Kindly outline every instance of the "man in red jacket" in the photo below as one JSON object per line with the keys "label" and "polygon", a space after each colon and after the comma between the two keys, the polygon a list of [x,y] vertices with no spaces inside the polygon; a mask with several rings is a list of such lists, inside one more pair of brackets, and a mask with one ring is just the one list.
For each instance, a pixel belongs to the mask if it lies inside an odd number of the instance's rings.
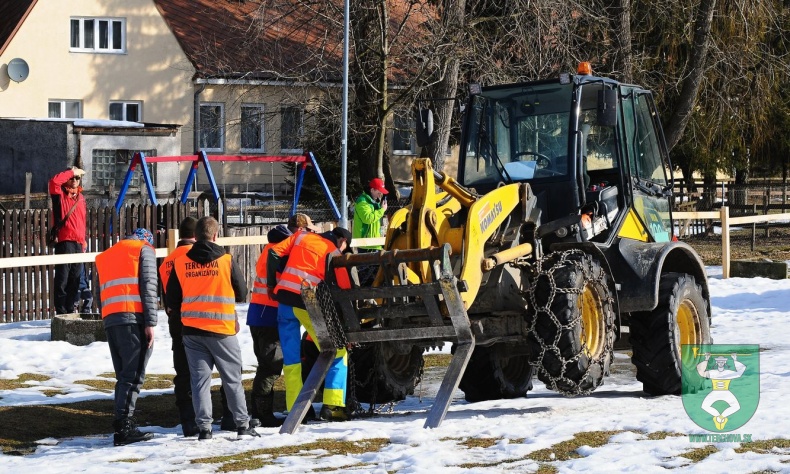
{"label": "man in red jacket", "polygon": [[[53,204],[54,226],[59,229],[56,234],[55,254],[83,253],[87,249],[86,236],[86,203],[82,191],[81,180],[85,171],[75,166],[54,176],[49,182],[49,191]],[[81,273],[84,264],[81,262],[56,265],[54,279],[55,305],[56,313],[61,314],[75,312],[74,303],[78,295]]]}

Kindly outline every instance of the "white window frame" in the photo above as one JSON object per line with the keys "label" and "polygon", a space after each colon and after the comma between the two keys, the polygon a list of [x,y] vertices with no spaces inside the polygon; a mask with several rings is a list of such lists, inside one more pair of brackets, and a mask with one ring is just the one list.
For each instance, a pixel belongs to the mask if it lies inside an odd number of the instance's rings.
{"label": "white window frame", "polygon": [[[142,150],[103,148],[91,149],[91,186],[106,188],[114,186],[118,189],[122,186],[131,160],[135,153],[139,151],[145,153],[146,158],[157,156],[157,149]],[[140,189],[145,185],[142,173],[134,172],[129,186],[133,189]],[[157,184],[157,163],[148,163],[148,169],[154,188]]]}
{"label": "white window frame", "polygon": [[[126,45],[126,18],[106,17],[71,17],[69,23],[69,51],[74,52],[107,53],[108,54],[124,54],[127,52]],[[93,21],[92,46],[86,46],[86,37],[85,33],[86,21]],[[101,24],[107,24],[107,47],[101,47],[100,43]],[[114,29],[116,22],[120,24],[120,48],[114,48]],[[74,33],[73,29],[76,23],[77,29],[76,46],[74,43]]]}
{"label": "white window frame", "polygon": [[112,120],[111,109],[114,104],[118,104],[122,105],[122,119],[114,119],[119,120],[128,121],[128,112],[127,108],[131,105],[137,106],[138,110],[138,118],[131,121],[139,122],[143,122],[143,105],[142,101],[111,100],[108,106],[108,117]]}
{"label": "white window frame", "polygon": [[[241,105],[240,112],[240,123],[239,140],[240,151],[244,153],[256,153],[265,152],[265,118],[264,120],[265,105],[263,104],[245,103]],[[258,109],[258,116],[260,120],[259,126],[260,142],[260,147],[256,148],[248,148],[243,146],[243,136],[245,124],[243,116],[243,111],[246,109]]]}
{"label": "white window frame", "polygon": [[298,154],[303,153],[303,148],[283,148],[283,142],[284,138],[283,133],[285,122],[284,120],[286,111],[295,110],[298,112],[298,138],[300,139],[304,137],[304,112],[302,108],[296,105],[283,105],[280,109],[280,143],[281,153]]}
{"label": "white window frame", "polygon": [[[204,151],[209,152],[223,152],[225,147],[225,104],[220,102],[201,102],[199,105],[200,109],[199,114],[201,115],[200,132],[198,147]],[[220,146],[217,148],[202,148],[202,135],[205,128],[202,117],[202,107],[219,107],[220,112],[219,115],[219,141]]]}
{"label": "white window frame", "polygon": [[[406,111],[396,111],[393,116],[391,129],[392,135],[391,147],[393,155],[415,155],[417,151],[416,148],[416,139],[413,120],[410,119],[410,112]],[[404,132],[398,130],[398,122],[399,120],[406,125],[408,129],[409,141],[409,148],[395,148],[396,144],[396,134]]]}
{"label": "white window frame", "polygon": [[[59,104],[60,108],[59,117],[55,118],[83,118],[83,108],[81,100],[57,99],[48,99],[48,105],[47,116],[49,116],[49,106],[52,104]],[[76,104],[78,107],[78,117],[66,117],[67,104]]]}

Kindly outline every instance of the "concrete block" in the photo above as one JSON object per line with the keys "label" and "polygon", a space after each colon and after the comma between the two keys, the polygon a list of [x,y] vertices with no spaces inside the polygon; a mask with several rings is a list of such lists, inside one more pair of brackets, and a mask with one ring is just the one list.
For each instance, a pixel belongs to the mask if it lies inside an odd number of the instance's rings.
{"label": "concrete block", "polygon": [[746,278],[763,277],[773,279],[788,279],[788,266],[786,262],[776,262],[765,259],[760,260],[731,260],[730,271],[730,277],[742,277]]}
{"label": "concrete block", "polygon": [[65,341],[71,344],[80,346],[87,345],[96,341],[107,341],[106,335],[102,319],[100,314],[80,313],[72,313],[68,314],[56,315],[51,322],[51,341]]}

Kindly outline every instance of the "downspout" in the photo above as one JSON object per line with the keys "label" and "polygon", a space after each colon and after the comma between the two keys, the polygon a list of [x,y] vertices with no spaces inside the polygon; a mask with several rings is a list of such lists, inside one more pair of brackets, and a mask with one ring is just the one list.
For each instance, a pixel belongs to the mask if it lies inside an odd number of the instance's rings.
{"label": "downspout", "polygon": [[200,95],[206,87],[206,83],[200,83],[197,89],[194,94],[193,105],[193,111],[194,115],[193,120],[194,127],[193,128],[193,147],[196,154],[199,148],[200,124],[200,102],[199,97]]}
{"label": "downspout", "polygon": [[82,155],[81,151],[82,141],[82,130],[80,129],[77,133],[77,145],[75,161],[75,165],[79,168],[84,169],[82,161]]}
{"label": "downspout", "polygon": [[[197,89],[194,93],[193,104],[193,145],[194,153],[197,154],[199,149],[199,142],[201,125],[200,120],[200,101],[199,97],[206,87],[206,83],[200,83]],[[197,191],[198,179],[198,175],[196,174],[193,181],[192,190]]]}

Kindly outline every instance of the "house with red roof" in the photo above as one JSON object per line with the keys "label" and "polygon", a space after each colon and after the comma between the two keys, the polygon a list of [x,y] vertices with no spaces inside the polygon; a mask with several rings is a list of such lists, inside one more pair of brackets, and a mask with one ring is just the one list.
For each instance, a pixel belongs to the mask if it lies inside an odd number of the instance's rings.
{"label": "house with red roof", "polygon": [[[168,126],[173,130],[182,155],[192,154],[198,148],[215,155],[268,155],[301,154],[305,123],[327,93],[341,93],[342,17],[328,15],[326,9],[312,11],[306,2],[265,2],[256,0],[10,0],[0,3],[0,118],[111,120]],[[286,173],[280,164],[227,162],[213,169],[219,185],[230,189],[284,192]],[[80,157],[90,177],[123,174],[132,150],[126,149],[113,155],[112,150],[88,150]],[[408,136],[394,134],[394,152],[401,155],[413,155],[416,151]],[[189,164],[182,164],[174,187],[183,184]],[[162,151],[147,149],[149,153],[163,155]]]}

